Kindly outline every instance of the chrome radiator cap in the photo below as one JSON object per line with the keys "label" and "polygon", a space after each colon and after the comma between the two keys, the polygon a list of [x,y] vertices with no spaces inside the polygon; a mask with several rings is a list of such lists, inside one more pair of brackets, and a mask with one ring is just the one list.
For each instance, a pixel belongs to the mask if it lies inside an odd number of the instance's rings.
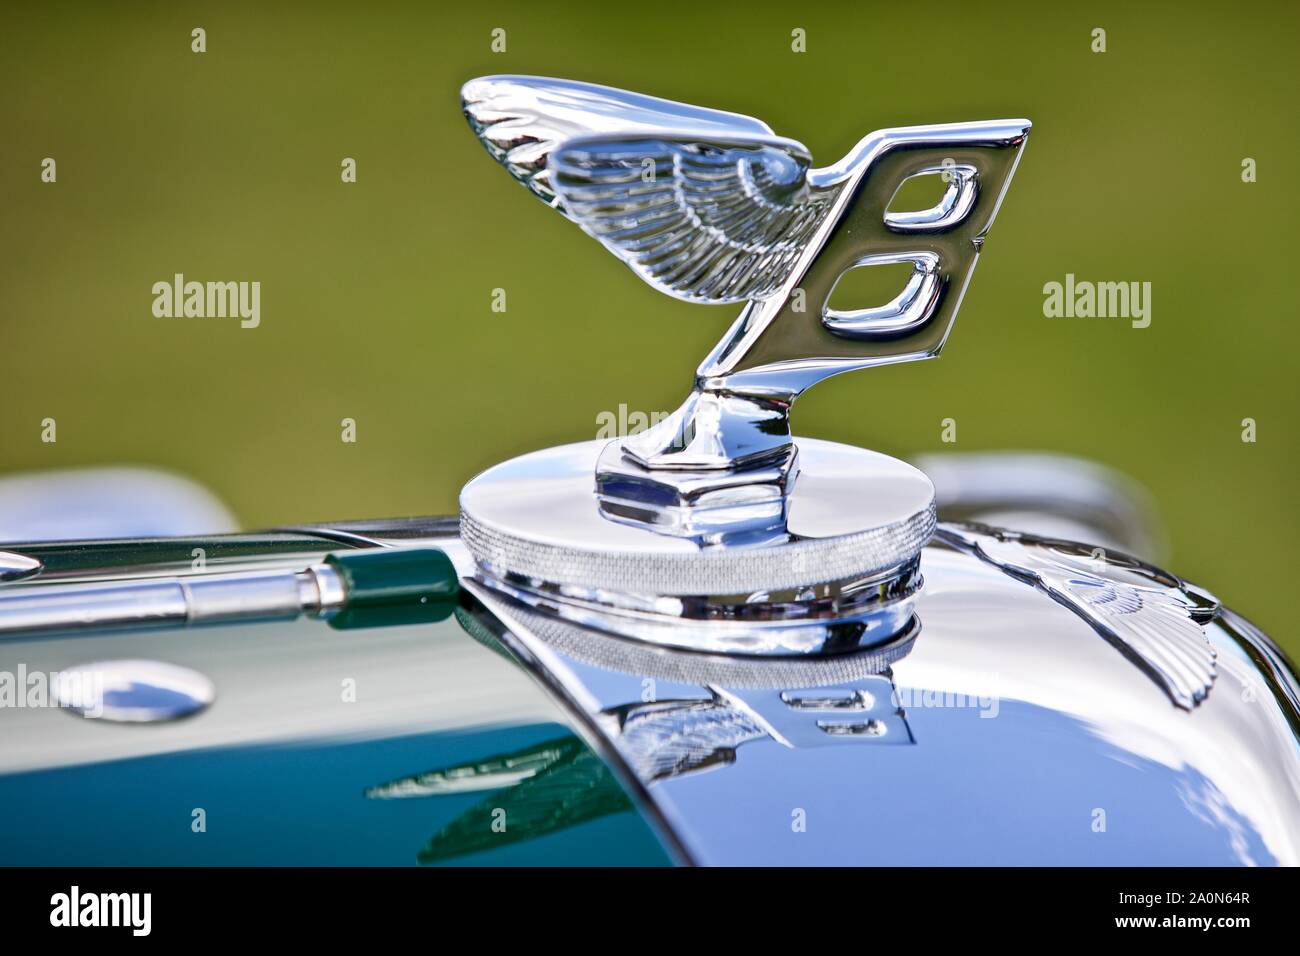
{"label": "chrome radiator cap", "polygon": [[[467,484],[461,494],[461,533],[486,582],[523,602],[573,620],[656,643],[695,650],[747,654],[803,654],[845,650],[887,641],[906,627],[911,618],[911,600],[921,583],[917,557],[935,527],[934,488],[921,471],[890,457],[834,443],[801,439],[798,444],[799,478],[780,500],[775,519],[741,530],[685,535],[663,531],[655,522],[612,511],[608,499],[592,491],[593,468],[607,446],[600,440],[536,452],[493,467]],[[763,509],[724,504],[718,509],[761,513]]]}
{"label": "chrome radiator cap", "polygon": [[[836,165],[813,169],[808,151],[754,119],[592,85],[538,77],[500,76],[473,80],[462,90],[464,113],[486,149],[517,179],[603,244],[653,287],[685,301],[746,304],[730,331],[697,369],[693,390],[676,412],[640,434],[540,451],[496,466],[472,480],[461,492],[461,531],[485,584],[537,609],[626,637],[690,650],[753,655],[793,655],[841,652],[888,642],[911,627],[913,598],[920,587],[919,556],[935,524],[934,485],[911,465],[874,452],[790,435],[789,408],[804,390],[838,372],[938,355],[1028,135],[1028,120],[1006,120],[894,129],[870,134]],[[832,307],[831,296],[841,278],[855,269],[902,263],[913,266],[904,288],[886,305],[850,310]],[[904,182],[925,175],[942,179],[942,199],[930,209],[899,213],[886,207]]]}

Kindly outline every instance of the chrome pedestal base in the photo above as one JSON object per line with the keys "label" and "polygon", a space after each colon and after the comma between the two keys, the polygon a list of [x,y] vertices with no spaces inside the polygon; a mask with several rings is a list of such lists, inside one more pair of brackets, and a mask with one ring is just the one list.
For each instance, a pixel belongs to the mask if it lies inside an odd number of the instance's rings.
{"label": "chrome pedestal base", "polygon": [[693,538],[709,543],[751,543],[782,534],[786,528],[789,493],[798,474],[798,452],[792,444],[777,459],[744,470],[724,469],[679,470],[647,467],[632,456],[620,440],[607,443],[596,465],[596,491],[602,513],[612,520],[655,530],[659,534]]}
{"label": "chrome pedestal base", "polygon": [[617,443],[628,457],[644,467],[655,470],[748,469],[789,457],[793,444],[789,420],[790,399],[781,400],[706,390],[696,387],[676,411],[667,418],[646,430],[623,438]]}
{"label": "chrome pedestal base", "polygon": [[[610,507],[629,501],[596,476],[610,474],[610,442],[592,441],[540,451],[499,464],[467,483],[461,494],[461,532],[483,583],[535,609],[605,632],[666,647],[735,655],[810,655],[851,651],[889,641],[908,626],[921,581],[916,560],[934,530],[934,491],[928,477],[908,464],[878,453],[825,441],[797,439],[797,469],[775,466],[750,473],[755,487],[696,474],[711,487],[706,507],[693,512],[691,494],[670,495],[661,501],[639,491],[629,496],[635,507]],[[728,506],[743,515],[757,506],[763,519],[758,525],[736,524],[726,517]]]}

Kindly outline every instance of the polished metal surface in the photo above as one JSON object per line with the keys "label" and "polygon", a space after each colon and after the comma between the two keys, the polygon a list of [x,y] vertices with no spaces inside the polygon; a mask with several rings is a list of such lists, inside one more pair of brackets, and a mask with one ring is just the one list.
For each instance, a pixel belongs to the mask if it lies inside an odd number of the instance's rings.
{"label": "polished metal surface", "polygon": [[240,573],[211,573],[169,578],[146,578],[93,584],[14,589],[0,592],[0,641],[25,634],[104,630],[114,628],[183,627],[242,621],[292,620],[303,614],[328,617],[343,606],[346,596],[335,567],[323,563],[300,571],[274,570]]}
{"label": "polished metal surface", "polygon": [[934,524],[932,485],[921,472],[893,458],[834,443],[800,439],[798,479],[783,497],[779,523],[737,535],[668,533],[661,525],[609,513],[609,500],[592,493],[592,474],[606,444],[595,440],[529,454],[493,467],[467,484],[461,494],[461,533],[485,582],[539,608],[628,637],[701,651],[759,654],[805,654],[876,644],[897,634],[911,618],[910,599],[921,583],[914,563]]}
{"label": "polished metal surface", "polygon": [[[926,587],[914,604],[919,630],[890,654],[852,668],[853,654],[808,658],[809,671],[791,672],[789,658],[753,659],[746,673],[709,669],[693,654],[613,639],[525,606],[472,580],[466,585],[479,602],[475,614],[571,711],[592,744],[639,783],[636,798],[668,823],[691,863],[744,865],[1046,864],[1051,865],[1300,865],[1300,716],[1295,675],[1271,641],[1230,610],[1193,626],[1214,654],[1214,690],[1190,710],[1178,704],[1153,676],[1099,637],[1094,620],[980,557],[936,543],[921,554]],[[1112,573],[1144,579],[1150,573],[1120,558]]]}
{"label": "polished metal surface", "polygon": [[[182,633],[160,630],[69,633],[0,642],[0,675],[62,673],[89,661],[154,659],[195,670],[207,676],[221,692],[212,707],[194,719],[158,726],[143,734],[135,727],[98,721],[72,721],[55,706],[0,706],[0,777],[146,759],[163,760],[174,754],[194,772],[207,756],[246,747],[272,751],[322,741],[375,740],[473,728],[563,721],[562,712],[515,667],[479,648],[454,621],[361,631],[337,631],[320,620],[303,617],[295,621],[245,622]],[[343,701],[343,680],[356,681],[356,702]],[[275,825],[292,830],[293,821],[285,818]],[[117,858],[122,864],[136,860],[129,854]]]}
{"label": "polished metal surface", "polygon": [[[947,337],[977,258],[1020,157],[1031,124],[1023,119],[890,129],[869,134],[840,162],[815,170],[805,146],[779,137],[759,120],[583,83],[537,77],[495,76],[470,81],[462,91],[462,106],[476,135],[513,176],[592,235],[655,288],[689,301],[749,303],[730,331],[698,368],[693,393],[673,416],[622,443],[626,456],[647,469],[719,470],[763,465],[790,449],[789,408],[803,391],[828,376],[858,368],[935,356]],[[844,311],[829,308],[831,292],[850,269],[910,261],[914,273],[898,296],[885,306]],[[916,212],[889,209],[901,185],[918,176],[942,176],[947,188],[937,206]]]}
{"label": "polished metal surface", "polygon": [[743,597],[687,596],[677,598],[551,586],[517,576],[497,577],[483,573],[480,580],[535,610],[592,627],[608,635],[702,653],[740,655],[825,655],[884,645],[906,631],[912,621],[912,601],[923,583],[914,561],[874,576],[784,592],[765,591]]}
{"label": "polished metal surface", "polygon": [[1203,630],[1217,615],[1221,606],[1216,598],[1153,566],[1105,549],[977,525],[942,525],[936,531],[937,539],[971,553],[1015,578],[1038,588],[1082,618],[1163,688],[1176,706],[1189,710],[1204,701],[1216,679],[1216,651]]}
{"label": "polished metal surface", "polygon": [[[0,642],[0,813],[10,822],[0,854],[9,865],[364,865],[405,866],[439,863],[661,865],[669,861],[612,772],[564,726],[565,714],[524,671],[471,640],[455,621],[341,632],[314,618],[286,622],[230,624],[181,633],[163,630],[84,632]],[[91,661],[159,660],[202,672],[218,689],[212,705],[184,719],[138,724],[72,718],[51,699],[37,695],[33,675],[51,676]],[[427,795],[418,800],[376,801],[369,790],[440,767],[459,777],[458,767],[479,768],[490,804],[480,809],[474,797]],[[439,522],[373,522],[347,525],[361,535],[436,543]],[[562,754],[516,788],[491,756],[539,749]],[[481,825],[498,806],[510,812],[507,834]],[[208,837],[191,829],[195,807],[207,811]]]}
{"label": "polished metal surface", "polygon": [[[550,613],[541,613],[473,580],[475,560],[442,522],[411,521],[345,526],[338,533],[373,545],[437,543],[466,575],[465,634],[452,623],[337,633],[316,620],[212,628],[183,636],[156,631],[55,636],[0,643],[0,673],[65,671],[86,660],[155,658],[201,670],[221,687],[221,700],[196,717],[150,728],[68,720],[51,707],[0,708],[0,803],[9,809],[56,767],[76,789],[124,766],[104,798],[104,818],[130,827],[132,807],[155,792],[184,806],[196,775],[224,773],[223,754],[292,754],[317,742],[338,748],[319,774],[302,781],[303,764],[277,755],[236,798],[245,829],[259,819],[285,837],[284,862],[355,859],[356,840],[316,855],[298,815],[278,815],[260,793],[308,793],[373,843],[384,820],[377,807],[482,790],[483,799],[437,830],[417,859],[423,864],[505,845],[483,837],[492,809],[509,807],[512,841],[603,818],[626,805],[624,786],[682,861],[729,864],[1300,864],[1300,685],[1284,655],[1253,625],[1227,608],[1201,628],[1215,655],[1216,681],[1200,705],[1185,710],[1145,671],[1107,642],[1083,614],[979,556],[934,543],[920,554],[926,588],[913,601],[914,624],[894,639],[862,650],[794,658],[690,653],[592,630]],[[427,743],[396,759],[395,742],[429,730],[555,719],[553,705],[500,658],[475,646],[474,640],[521,660],[611,767],[552,732],[532,744],[442,755]],[[217,862],[269,860],[270,846],[245,842]],[[28,818],[43,825],[66,811],[28,806]],[[358,702],[340,706],[340,678],[356,682]],[[130,760],[147,760],[154,776],[134,785]],[[153,857],[108,850],[107,861],[158,860],[164,839]],[[377,810],[348,817],[347,800],[370,802]],[[81,860],[64,840],[57,859]],[[548,820],[529,830],[514,822]]]}
{"label": "polished metal surface", "polygon": [[564,142],[597,133],[618,136],[662,133],[673,129],[701,137],[724,137],[746,136],[754,140],[771,139],[776,144],[798,145],[776,138],[766,123],[738,114],[698,107],[593,84],[551,78],[502,75],[469,80],[461,90],[462,107],[471,126],[489,153],[514,177],[559,212],[569,214],[551,184],[553,174],[548,162],[550,155]]}
{"label": "polished metal surface", "polygon": [[23,580],[35,576],[42,570],[43,564],[39,559],[18,553],[0,550],[0,583]]}
{"label": "polished metal surface", "polygon": [[[817,585],[833,579],[878,572],[914,558],[933,530],[933,488],[919,470],[884,455],[826,441],[800,439],[801,474],[790,495],[789,518],[778,542],[761,541],[741,553],[727,547],[609,520],[590,491],[594,464],[606,444],[598,439],[532,453],[492,467],[466,484],[461,493],[462,534],[478,561],[502,570],[567,585],[667,595],[724,594]],[[862,534],[861,528],[890,530]],[[516,541],[515,528],[528,529]]]}
{"label": "polished metal surface", "polygon": [[720,541],[782,532],[788,519],[789,498],[799,473],[799,456],[793,447],[777,459],[739,469],[674,471],[647,468],[625,453],[620,440],[608,442],[596,461],[596,493],[602,513],[612,520],[642,527],[651,527],[662,534]]}
{"label": "polished metal surface", "polygon": [[206,676],[192,669],[154,660],[129,659],[103,661],[74,666],[60,671],[52,687],[59,706],[88,718],[118,723],[160,723],[190,716],[208,707],[215,698],[215,686]]}
{"label": "polished metal surface", "polygon": [[[688,301],[749,303],[731,330],[698,369],[694,389],[679,410],[645,431],[605,445],[588,443],[523,456],[477,476],[461,493],[462,532],[486,582],[535,608],[627,637],[700,651],[764,654],[822,653],[878,643],[899,633],[911,618],[910,598],[921,581],[914,562],[933,525],[930,482],[892,458],[792,438],[788,419],[793,401],[809,386],[840,371],[933,356],[943,345],[1030,128],[1025,119],[892,129],[868,135],[838,164],[815,170],[804,146],[777,136],[759,120],[582,83],[527,76],[494,76],[466,83],[461,102],[473,132],[510,174],[589,233],[659,291]],[[831,309],[831,292],[848,271],[910,262],[912,275],[895,299],[877,308]],[[896,192],[911,179],[941,176],[946,189],[936,206],[914,211],[891,209]]]}

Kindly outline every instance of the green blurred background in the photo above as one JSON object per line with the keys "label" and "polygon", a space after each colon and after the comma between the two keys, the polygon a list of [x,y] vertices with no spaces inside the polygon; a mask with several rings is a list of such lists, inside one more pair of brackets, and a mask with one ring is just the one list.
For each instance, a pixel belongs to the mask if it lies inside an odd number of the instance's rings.
{"label": "green blurred background", "polygon": [[[795,409],[796,431],[908,455],[940,449],[940,419],[958,420],[958,451],[1009,448],[1060,450],[1118,466],[1154,491],[1172,535],[1172,568],[1220,593],[1297,653],[1300,643],[1288,619],[1297,455],[1296,281],[1289,253],[1297,214],[1294,4],[1170,5],[797,4],[333,4],[316,6],[216,3],[6,5],[0,19],[3,143],[0,156],[1,473],[114,462],[154,465],[192,475],[226,501],[247,527],[326,518],[454,512],[459,485],[489,463],[551,443],[594,437],[601,410],[672,410],[683,396],[692,371],[738,309],[679,304],[634,279],[610,254],[516,186],[481,150],[458,111],[459,84],[479,74],[519,71],[588,80],[755,115],[832,163],[869,130],[900,125],[1028,115],[1035,129],[941,360],[844,375],[813,390]],[[153,318],[151,285],[179,271],[192,279],[261,281],[261,327],[247,331],[231,320]],[[1070,272],[1081,279],[1152,282],[1152,326],[1138,331],[1123,320],[1044,318],[1042,285]],[[57,159],[58,183],[40,183],[40,161]],[[358,182],[340,183],[342,158],[358,160]],[[1258,160],[1258,183],[1241,182],[1242,158]],[[40,442],[43,418],[58,420],[57,444]],[[207,30],[207,53],[190,52],[192,28]],[[508,312],[489,310],[494,287],[507,289]],[[340,441],[342,418],[357,420],[357,443]],[[807,30],[807,53],[790,52],[793,28]],[[1093,28],[1107,30],[1107,53],[1090,52]],[[1244,417],[1258,421],[1258,442],[1241,442]],[[489,50],[494,27],[506,29],[507,53]]]}

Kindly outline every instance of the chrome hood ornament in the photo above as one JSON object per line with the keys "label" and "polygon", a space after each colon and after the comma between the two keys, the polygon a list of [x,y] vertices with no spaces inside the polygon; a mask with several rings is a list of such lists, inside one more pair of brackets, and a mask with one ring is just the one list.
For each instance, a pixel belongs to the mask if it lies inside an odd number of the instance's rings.
{"label": "chrome hood ornament", "polygon": [[[574,81],[499,75],[470,81],[462,90],[462,107],[479,140],[513,177],[592,236],[655,288],[684,301],[746,304],[731,329],[700,365],[690,394],[674,414],[644,432],[610,442],[592,441],[539,452],[497,466],[471,481],[461,493],[462,533],[485,583],[533,608],[650,643],[720,654],[795,655],[854,650],[891,641],[912,627],[911,602],[921,584],[918,558],[935,525],[934,487],[915,467],[870,451],[791,437],[789,407],[806,388],[842,371],[935,356],[948,335],[977,257],[1018,161],[1031,124],[1022,119],[889,129],[866,136],[846,157],[830,167],[813,168],[809,150],[755,119]],[[903,289],[884,306],[846,310],[831,307],[831,293],[852,269],[893,263],[913,267]],[[931,209],[899,212],[889,207],[901,185],[920,175],[943,177],[943,196]]]}
{"label": "chrome hood ornament", "polygon": [[[652,286],[681,300],[714,303],[747,303],[730,330],[698,368],[693,392],[677,412],[653,428],[623,441],[622,454],[648,469],[728,469],[771,460],[791,451],[788,408],[803,391],[834,373],[936,356],[946,340],[982,246],[1020,157],[1031,123],[1020,119],[887,129],[867,135],[840,162],[813,169],[809,151],[756,119],[584,83],[528,76],[497,76],[473,80],[461,90],[464,110],[479,139],[516,179],[592,235]],[[910,262],[914,271],[898,296],[883,306],[844,311],[830,308],[831,292],[852,268]],[[930,210],[889,212],[889,204],[904,181],[929,174],[943,177],[943,198]]]}

